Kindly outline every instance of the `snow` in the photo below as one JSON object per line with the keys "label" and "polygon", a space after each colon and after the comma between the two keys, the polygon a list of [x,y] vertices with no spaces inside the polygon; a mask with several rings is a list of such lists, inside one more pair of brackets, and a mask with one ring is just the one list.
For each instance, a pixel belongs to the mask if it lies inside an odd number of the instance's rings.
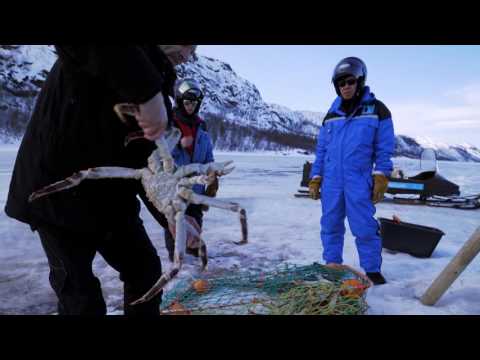
{"label": "snow", "polygon": [[56,58],[53,48],[51,46],[41,45],[28,45],[26,46],[19,46],[14,49],[0,49],[0,56],[6,58],[10,58],[7,64],[8,66],[8,71],[11,77],[19,83],[23,82],[27,78],[33,79],[42,75],[38,75],[43,71],[50,70]]}
{"label": "snow", "polygon": [[[322,246],[319,237],[320,203],[307,199],[297,199],[293,197],[300,183],[302,166],[306,160],[314,160],[311,156],[253,153],[220,153],[215,154],[218,161],[235,160],[236,171],[221,180],[219,198],[239,202],[247,209],[249,222],[250,244],[240,247],[231,243],[240,239],[240,227],[236,215],[217,209],[212,209],[206,214],[204,234],[209,250],[209,272],[221,269],[271,268],[285,262],[302,265],[321,261]],[[386,204],[382,203],[378,207],[377,216],[390,218],[394,213],[404,221],[440,228],[446,233],[433,255],[430,259],[418,259],[405,254],[392,254],[384,252],[383,270],[389,284],[371,289],[368,293],[369,314],[480,314],[480,285],[478,281],[480,274],[480,258],[475,259],[435,307],[422,306],[418,299],[461,247],[480,223],[480,210],[472,211]],[[37,235],[31,232],[28,226],[11,219],[2,211],[0,217],[0,314],[52,314],[56,312],[56,298],[48,283],[48,265]],[[448,179],[460,185],[464,193],[480,193],[480,164],[456,162],[439,162],[441,173]],[[102,282],[103,292],[108,305],[109,314],[121,314],[122,302],[122,286],[117,273],[98,256],[94,263],[94,271]],[[4,208],[13,166],[17,150],[15,146],[0,146],[0,207]],[[161,257],[164,268],[169,266],[163,238],[163,231],[144,208],[142,214],[148,232]],[[344,255],[345,263],[359,269],[359,262],[352,235],[348,231],[348,221]],[[192,278],[198,275],[199,265],[196,259],[189,256],[179,278]],[[413,174],[418,168],[418,162],[407,158],[395,159],[396,164]],[[176,284],[172,282],[167,290]]]}
{"label": "snow", "polygon": [[31,45],[29,46],[23,46],[19,48],[18,58],[15,62],[18,64],[21,64],[27,62],[29,65],[24,67],[25,71],[18,71],[13,74],[16,80],[20,82],[26,77],[34,78],[42,71],[45,69],[50,69],[54,62],[56,57],[54,53],[52,48],[42,45]]}

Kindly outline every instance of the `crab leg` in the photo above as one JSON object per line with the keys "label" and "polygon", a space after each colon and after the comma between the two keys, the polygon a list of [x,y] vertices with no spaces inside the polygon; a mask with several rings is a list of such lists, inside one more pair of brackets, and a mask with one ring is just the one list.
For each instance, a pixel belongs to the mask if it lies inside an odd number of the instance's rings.
{"label": "crab leg", "polygon": [[132,306],[144,303],[149,301],[154,298],[157,294],[161,292],[165,285],[177,275],[181,269],[185,252],[186,244],[187,231],[186,222],[185,218],[184,211],[178,211],[175,216],[176,222],[175,250],[174,259],[174,264],[172,268],[169,272],[164,273],[160,278],[145,295],[144,295],[139,299],[131,303]]}
{"label": "crab leg", "polygon": [[174,172],[175,166],[174,160],[168,148],[168,144],[164,137],[162,135],[157,141],[156,139],[157,151],[159,156],[162,160],[163,166],[163,170],[167,173],[171,174]]}
{"label": "crab leg", "polygon": [[188,197],[190,202],[194,204],[205,205],[212,207],[217,208],[228,210],[239,213],[240,220],[242,233],[242,241],[234,243],[238,245],[243,245],[248,243],[248,231],[247,218],[245,209],[241,208],[239,204],[231,202],[226,202],[191,192]]}
{"label": "crab leg", "polygon": [[207,268],[208,263],[208,259],[207,248],[205,243],[202,239],[201,241],[201,245],[199,249],[199,256],[201,260],[202,266],[202,271],[205,271]]}
{"label": "crab leg", "polygon": [[236,168],[228,166],[233,165],[233,161],[226,162],[220,163],[196,164],[190,164],[182,167],[178,169],[175,173],[175,177],[179,179],[184,177],[189,176],[195,173],[202,174],[206,174],[215,173],[219,176],[227,175],[232,172]]}
{"label": "crab leg", "polygon": [[157,150],[156,149],[157,155],[162,161],[163,165],[163,170],[169,174],[173,174],[175,170],[175,163],[171,153],[173,149],[178,143],[181,137],[181,133],[179,129],[171,128],[165,135],[156,140]]}
{"label": "crab leg", "polygon": [[187,242],[188,244],[188,239],[193,238],[198,241],[199,245],[198,247],[199,251],[199,256],[201,260],[202,266],[202,271],[206,270],[208,264],[208,260],[207,249],[206,245],[200,234],[201,231],[198,225],[194,219],[193,219],[195,226],[190,222],[191,217],[186,223],[187,229]]}
{"label": "crab leg", "polygon": [[138,305],[149,301],[155,297],[159,293],[160,293],[166,284],[177,275],[181,268],[181,264],[175,264],[173,268],[168,272],[164,273],[157,282],[147,293],[137,300],[129,304],[132,306]]}
{"label": "crab leg", "polygon": [[165,135],[165,140],[170,154],[180,141],[182,135],[180,130],[176,128],[172,127],[173,128],[169,129]]}
{"label": "crab leg", "polygon": [[185,216],[184,211],[177,212],[175,217],[176,221],[175,251],[174,259],[175,263],[181,264],[184,258],[187,241],[187,229]]}
{"label": "crab leg", "polygon": [[187,191],[189,195],[191,190],[187,187],[198,184],[201,185],[208,185],[210,182],[210,178],[206,175],[201,175],[199,176],[191,177],[187,178],[183,178],[178,181],[178,187],[180,192],[183,193],[182,188],[182,187],[187,190]]}
{"label": "crab leg", "polygon": [[131,169],[119,167],[98,167],[79,172],[74,174],[68,178],[47,186],[31,194],[29,198],[29,202],[32,202],[42,197],[58,192],[78,186],[83,180],[90,179],[104,179],[111,178],[134,179],[142,179],[142,170]]}

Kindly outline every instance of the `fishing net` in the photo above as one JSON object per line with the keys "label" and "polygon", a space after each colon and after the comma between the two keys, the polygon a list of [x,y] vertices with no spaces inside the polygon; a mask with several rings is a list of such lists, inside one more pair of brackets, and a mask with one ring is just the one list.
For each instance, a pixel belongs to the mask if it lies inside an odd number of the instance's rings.
{"label": "fishing net", "polygon": [[365,276],[346,266],[340,266],[334,269],[316,263],[306,266],[285,265],[272,271],[266,272],[255,270],[239,272],[227,271],[193,280],[182,280],[171,290],[165,296],[161,308],[162,314],[169,315],[360,315],[365,313],[368,307],[365,299],[367,290],[371,284]]}

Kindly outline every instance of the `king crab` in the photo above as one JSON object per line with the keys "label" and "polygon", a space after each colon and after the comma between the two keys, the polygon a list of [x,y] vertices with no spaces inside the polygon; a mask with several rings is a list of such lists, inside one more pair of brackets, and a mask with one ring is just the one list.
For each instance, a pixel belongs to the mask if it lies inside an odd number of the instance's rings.
{"label": "king crab", "polygon": [[[202,264],[202,271],[206,268],[208,262],[205,243],[201,237],[198,225],[186,216],[185,212],[189,204],[197,204],[231,211],[239,214],[242,233],[242,240],[234,244],[241,245],[248,243],[248,233],[246,211],[237,203],[223,201],[194,193],[192,189],[194,184],[210,185],[219,176],[227,175],[234,170],[233,161],[221,163],[197,164],[176,167],[171,152],[180,140],[181,132],[177,128],[172,128],[156,141],[157,148],[148,159],[148,164],[147,168],[137,169],[118,167],[98,167],[78,172],[66,179],[47,186],[30,195],[29,200],[31,202],[48,195],[78,186],[85,179],[106,179],[111,178],[140,180],[148,198],[158,210],[165,215],[175,240],[174,262],[170,271],[165,272],[146,294],[130,305],[135,305],[149,301],[159,293],[171,279],[175,277],[181,269],[186,247],[199,249],[199,254]],[[134,116],[138,110],[135,105],[121,104],[115,106],[115,111],[123,121],[127,121],[124,115]]]}

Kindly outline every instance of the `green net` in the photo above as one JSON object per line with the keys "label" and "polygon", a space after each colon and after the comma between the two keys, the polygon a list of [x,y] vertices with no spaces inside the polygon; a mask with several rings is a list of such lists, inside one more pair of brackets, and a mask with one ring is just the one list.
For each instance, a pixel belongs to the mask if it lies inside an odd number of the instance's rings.
{"label": "green net", "polygon": [[272,271],[266,272],[255,270],[240,272],[226,271],[193,280],[182,280],[171,290],[165,296],[161,309],[163,314],[194,315],[360,315],[365,313],[368,307],[365,299],[367,290],[370,284],[366,278],[349,268],[334,269],[315,263],[307,266],[285,265]]}

